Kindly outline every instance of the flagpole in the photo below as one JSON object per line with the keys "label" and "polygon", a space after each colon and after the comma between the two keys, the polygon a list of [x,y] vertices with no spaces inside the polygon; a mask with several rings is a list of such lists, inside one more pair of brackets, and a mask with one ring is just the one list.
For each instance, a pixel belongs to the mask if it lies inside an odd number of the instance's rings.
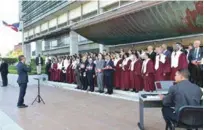
{"label": "flagpole", "polygon": [[21,24],[22,30],[22,51],[23,55],[25,55],[24,48],[24,21],[22,20],[21,22],[22,26]]}

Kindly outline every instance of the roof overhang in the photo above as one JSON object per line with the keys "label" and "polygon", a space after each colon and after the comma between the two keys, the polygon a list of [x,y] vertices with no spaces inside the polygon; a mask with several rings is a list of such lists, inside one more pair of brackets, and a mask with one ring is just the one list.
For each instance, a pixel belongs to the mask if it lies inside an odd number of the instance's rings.
{"label": "roof overhang", "polygon": [[203,28],[203,24],[202,19],[203,15],[202,11],[203,5],[203,1],[138,1],[125,6],[108,12],[79,22],[70,28],[86,38],[95,42],[107,45],[123,44],[135,42],[139,42],[149,40],[160,39],[165,38],[182,36],[194,34],[202,33]]}

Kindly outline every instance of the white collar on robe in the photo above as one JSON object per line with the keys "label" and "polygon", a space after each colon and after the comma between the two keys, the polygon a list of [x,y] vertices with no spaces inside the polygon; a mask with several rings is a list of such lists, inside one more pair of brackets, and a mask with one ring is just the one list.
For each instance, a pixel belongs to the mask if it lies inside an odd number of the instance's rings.
{"label": "white collar on robe", "polygon": [[129,60],[129,58],[125,58],[127,59],[124,59],[122,63],[123,65],[127,65],[127,64]]}
{"label": "white collar on robe", "polygon": [[67,59],[64,60],[64,66],[66,70],[69,64]]}
{"label": "white collar on robe", "polygon": [[115,59],[114,62],[114,66],[116,66],[118,62],[121,58],[117,58],[119,59]]}
{"label": "white collar on robe", "polygon": [[130,70],[133,71],[134,70],[134,66],[137,61],[138,60],[133,60],[135,61],[131,61],[131,63]]}
{"label": "white collar on robe", "polygon": [[[180,50],[176,52],[175,52],[176,51],[172,52],[171,59],[171,67],[173,68],[177,68],[179,63],[179,58],[182,53]],[[176,53],[176,56],[175,54]]]}
{"label": "white collar on robe", "polygon": [[[156,56],[155,67],[156,71],[159,67],[159,62],[162,62],[164,64],[166,61],[166,56],[163,54],[158,55]],[[160,60],[159,58],[160,56]]]}
{"label": "white collar on robe", "polygon": [[61,71],[62,67],[62,62],[61,62],[57,64],[57,69],[60,69]]}
{"label": "white collar on robe", "polygon": [[143,72],[141,73],[146,73],[147,65],[147,64],[150,60],[151,59],[147,59],[143,61],[142,70]]}

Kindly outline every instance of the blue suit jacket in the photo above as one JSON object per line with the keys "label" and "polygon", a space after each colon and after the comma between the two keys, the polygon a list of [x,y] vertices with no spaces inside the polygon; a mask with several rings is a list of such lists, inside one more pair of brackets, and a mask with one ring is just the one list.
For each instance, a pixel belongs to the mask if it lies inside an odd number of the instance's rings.
{"label": "blue suit jacket", "polygon": [[[104,75],[110,76],[110,74],[111,76],[114,71],[113,69],[107,69],[105,70],[104,71]],[[103,67],[110,66],[113,68],[114,68],[114,64],[112,60],[110,60],[107,64],[107,60],[105,63],[105,66]]]}
{"label": "blue suit jacket", "polygon": [[19,62],[16,67],[17,68],[18,76],[17,83],[21,84],[22,83],[28,83],[28,72],[32,71],[31,70],[31,69],[21,62]]}

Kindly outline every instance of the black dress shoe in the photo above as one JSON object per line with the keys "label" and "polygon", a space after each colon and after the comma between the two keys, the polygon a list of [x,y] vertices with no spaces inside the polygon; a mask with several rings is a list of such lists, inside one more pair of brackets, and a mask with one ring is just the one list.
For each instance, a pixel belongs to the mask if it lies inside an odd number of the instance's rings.
{"label": "black dress shoe", "polygon": [[27,108],[29,106],[25,105],[20,105],[16,107],[20,108]]}
{"label": "black dress shoe", "polygon": [[7,85],[3,85],[0,87],[7,87]]}
{"label": "black dress shoe", "polygon": [[28,105],[23,104],[23,106],[28,107]]}

